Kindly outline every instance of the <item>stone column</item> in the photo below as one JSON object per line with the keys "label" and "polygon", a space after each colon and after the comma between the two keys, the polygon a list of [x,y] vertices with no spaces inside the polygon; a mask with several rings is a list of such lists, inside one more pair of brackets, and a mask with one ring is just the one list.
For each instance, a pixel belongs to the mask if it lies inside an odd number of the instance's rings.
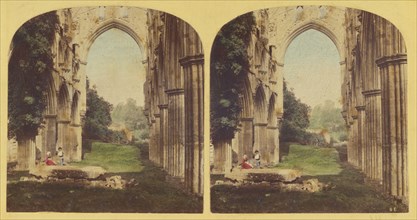
{"label": "stone column", "polygon": [[358,167],[358,122],[357,118],[358,119],[357,115],[353,115],[352,118],[352,124],[350,128],[352,133],[351,140],[352,138],[352,143],[350,147],[351,147],[350,151],[350,155],[347,156],[351,157],[351,162],[354,166]]}
{"label": "stone column", "polygon": [[161,128],[160,121],[160,114],[154,114],[155,119],[154,132],[154,137],[153,135],[155,146],[155,150],[154,161],[157,166],[162,166],[161,162],[162,154],[161,144],[160,135],[160,126]]}
{"label": "stone column", "polygon": [[253,118],[241,118],[241,131],[242,135],[240,136],[241,140],[239,141],[240,143],[240,149],[239,151],[243,153],[239,153],[238,158],[239,163],[240,163],[242,159],[244,154],[245,154],[250,158],[252,157],[253,153]]}
{"label": "stone column", "polygon": [[57,143],[55,148],[58,149],[58,147],[62,147],[64,154],[64,160],[66,161],[70,161],[71,157],[70,156],[72,151],[72,147],[70,145],[70,138],[69,136],[70,132],[69,128],[70,120],[58,120],[58,136]]}
{"label": "stone column", "polygon": [[57,115],[44,115],[45,123],[45,129],[44,134],[45,132],[45,140],[44,142],[45,146],[45,150],[43,153],[42,158],[44,159],[45,156],[47,151],[51,152],[52,155],[55,155],[56,150],[57,136],[58,138],[57,131]]}
{"label": "stone column", "polygon": [[35,167],[36,152],[35,139],[33,138],[27,138],[20,141],[18,141],[17,152],[17,161],[18,163],[16,167],[16,170],[29,170]]}
{"label": "stone column", "polygon": [[259,150],[259,151],[261,155],[261,165],[263,165],[267,164],[267,161],[269,161],[269,154],[267,148],[267,123],[255,123],[254,126],[254,144],[253,151]]}
{"label": "stone column", "polygon": [[184,124],[184,89],[172,89],[166,91],[168,98],[168,128],[169,126],[168,135],[169,147],[172,151],[172,175],[176,177],[184,178],[184,170],[185,164],[184,157],[185,153]]}
{"label": "stone column", "polygon": [[232,166],[232,149],[230,141],[226,140],[224,140],[218,142],[214,144],[214,163],[213,172],[216,173],[224,173],[230,171],[230,170]]}
{"label": "stone column", "polygon": [[180,60],[180,62],[184,70],[185,104],[186,102],[185,111],[186,120],[185,125],[185,141],[186,145],[185,150],[185,181],[187,189],[199,194],[203,194],[203,174],[204,166],[203,168],[204,136],[204,57],[202,53],[194,56],[188,56]]}
{"label": "stone column", "polygon": [[[268,126],[267,129],[267,134],[268,140],[267,149],[268,157],[266,158],[268,164],[277,164],[279,163],[279,130],[278,126]],[[278,150],[278,153],[275,152],[277,152]]]}
{"label": "stone column", "polygon": [[383,117],[382,128],[383,141],[382,139],[384,164],[383,171],[383,183],[385,191],[390,194],[406,200],[408,199],[407,156],[407,98],[406,94],[407,90],[407,58],[406,54],[394,54],[396,55],[380,57],[377,62],[381,76],[382,102],[382,113]]}
{"label": "stone column", "polygon": [[168,117],[167,104],[163,104],[158,106],[160,110],[160,145],[162,148],[162,157],[161,164],[164,169],[164,170],[168,170],[168,123],[167,121]]}
{"label": "stone column", "polygon": [[364,171],[365,171],[366,156],[365,149],[366,138],[365,135],[365,106],[361,105],[362,106],[356,106],[356,110],[358,111],[358,129],[359,127],[358,133],[358,137],[359,141],[358,142],[359,146],[359,150],[358,155],[360,162],[359,161],[359,166],[363,172]]}
{"label": "stone column", "polygon": [[241,127],[242,126],[238,125],[236,130],[235,135],[231,142],[232,152],[232,164],[235,164],[239,162],[240,155],[243,156],[243,149],[240,142],[241,138],[240,136],[242,135],[241,132]]}
{"label": "stone column", "polygon": [[381,135],[382,131],[381,124],[381,92],[378,88],[374,90],[368,90],[363,92],[365,99],[366,106],[365,104],[366,119],[367,129],[365,132],[367,133],[368,145],[371,157],[370,162],[369,177],[376,180],[382,180],[382,150]]}
{"label": "stone column", "polygon": [[155,120],[152,116],[151,118],[151,123],[149,127],[149,160],[155,163],[155,156],[156,146],[157,144],[155,140],[155,129],[156,123],[155,125]]}

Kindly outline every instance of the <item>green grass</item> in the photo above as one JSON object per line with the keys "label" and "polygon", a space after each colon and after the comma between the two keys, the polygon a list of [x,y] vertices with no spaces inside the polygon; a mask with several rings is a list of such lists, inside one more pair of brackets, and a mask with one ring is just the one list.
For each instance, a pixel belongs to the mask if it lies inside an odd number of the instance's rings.
{"label": "green grass", "polygon": [[[243,185],[239,186],[225,185],[216,185],[211,187],[211,211],[214,213],[386,213],[394,211],[397,212],[408,212],[408,207],[391,198],[387,197],[381,192],[380,187],[369,183],[365,184],[365,177],[361,172],[350,165],[339,162],[337,151],[333,148],[320,148],[309,146],[303,146],[295,144],[289,144],[288,156],[284,154],[285,160],[276,167],[283,168],[298,168],[303,170],[304,174],[298,182],[312,178],[317,178],[320,182],[331,184],[334,188],[324,191],[314,193],[290,191],[282,191],[279,187],[260,185]],[[212,175],[212,180],[224,180],[224,177],[217,175]]]}
{"label": "green grass", "polygon": [[339,163],[339,156],[337,150],[333,148],[323,148],[314,146],[293,144],[290,147],[288,155],[284,156],[282,162],[275,167],[282,168],[297,169],[302,171],[304,175],[333,175],[338,174],[342,171],[341,167]]}
{"label": "green grass", "polygon": [[119,173],[124,172],[138,172],[142,171],[143,167],[141,163],[138,159],[139,152],[139,148],[134,146],[124,145],[119,145],[115,144],[98,142],[94,142],[92,145],[92,149],[91,153],[86,153],[83,161],[75,163],[71,163],[71,165],[80,166],[101,166],[109,172]]}
{"label": "green grass", "polygon": [[[106,173],[105,177],[119,175],[124,179],[128,181],[133,178],[137,181],[138,185],[121,190],[86,186],[77,181],[73,182],[46,182],[42,183],[32,182],[12,182],[7,185],[7,211],[12,212],[38,212],[42,211],[65,212],[101,212],[124,213],[201,213],[203,209],[203,198],[184,191],[177,182],[171,182],[167,181],[167,173],[160,168],[153,165],[147,158],[147,146],[136,147],[132,146],[123,146],[100,143],[93,144],[91,154],[87,155],[85,161],[77,164],[78,166],[85,165],[99,165],[104,166],[111,171],[121,171],[119,172]],[[22,176],[27,176],[27,172],[14,172],[8,175],[8,180],[18,180]],[[131,165],[119,159],[126,159]]]}

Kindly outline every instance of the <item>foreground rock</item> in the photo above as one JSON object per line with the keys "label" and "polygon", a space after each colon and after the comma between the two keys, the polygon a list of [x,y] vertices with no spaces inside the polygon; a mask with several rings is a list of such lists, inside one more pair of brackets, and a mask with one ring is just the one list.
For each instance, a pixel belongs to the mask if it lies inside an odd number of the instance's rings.
{"label": "foreground rock", "polygon": [[285,191],[296,191],[309,192],[311,193],[323,191],[330,190],[336,187],[331,183],[325,183],[319,182],[319,180],[315,178],[313,179],[311,179],[305,180],[301,183],[281,184],[280,187]]}
{"label": "foreground rock", "polygon": [[230,172],[225,172],[225,178],[237,182],[256,182],[254,183],[266,182],[273,183],[278,182],[282,182],[286,183],[293,182],[301,176],[301,171],[297,170],[289,169],[278,169],[235,169]]}
{"label": "foreground rock", "polygon": [[40,165],[30,170],[29,174],[37,178],[46,179],[50,178],[65,179],[86,179],[88,180],[97,179],[105,174],[106,170],[101,167],[95,166],[80,167],[70,166],[44,166]]}

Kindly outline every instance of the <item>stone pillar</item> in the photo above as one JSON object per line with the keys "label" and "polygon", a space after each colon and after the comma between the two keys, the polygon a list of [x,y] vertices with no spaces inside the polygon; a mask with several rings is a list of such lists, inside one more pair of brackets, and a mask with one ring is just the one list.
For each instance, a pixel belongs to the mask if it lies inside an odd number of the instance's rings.
{"label": "stone pillar", "polygon": [[149,128],[149,150],[149,160],[155,163],[155,152],[156,148],[155,135],[155,129],[156,123],[155,125],[155,120],[151,115],[151,122]]}
{"label": "stone pillar", "polygon": [[261,155],[261,165],[263,165],[267,164],[267,161],[269,161],[269,156],[267,144],[267,137],[266,139],[267,133],[267,123],[255,123],[253,127],[254,131],[254,145],[252,155],[254,151],[259,150],[259,151]]}
{"label": "stone pillar", "polygon": [[[232,149],[230,141],[226,140],[224,140],[218,142],[214,144],[214,163],[213,172],[216,173],[224,173],[230,171],[230,170],[232,166]],[[239,165],[241,162],[243,161],[239,161]]]}
{"label": "stone pillar", "polygon": [[186,145],[185,150],[185,179],[186,187],[193,192],[202,195],[204,190],[203,191],[204,166],[203,168],[204,136],[204,57],[202,53],[194,56],[188,56],[180,60],[182,66],[184,70],[184,76],[185,102],[186,103],[185,110],[186,121],[185,124],[185,141]]}
{"label": "stone pillar", "polygon": [[176,177],[184,178],[184,172],[185,162],[184,157],[185,153],[184,124],[184,89],[172,89],[166,91],[168,98],[168,144],[171,156],[172,156],[171,161],[172,166],[170,166],[170,174]]}
{"label": "stone pillar", "polygon": [[382,118],[383,152],[384,167],[383,168],[383,182],[384,190],[390,194],[406,200],[408,199],[407,156],[407,98],[406,94],[407,90],[407,58],[406,54],[397,54],[390,56],[384,56],[377,60],[381,77],[382,101]]}
{"label": "stone pillar", "polygon": [[253,118],[241,118],[241,131],[242,135],[240,136],[241,140],[239,141],[240,143],[240,148],[238,156],[238,160],[240,164],[244,154],[246,154],[250,159],[253,155]]}
{"label": "stone pillar", "polygon": [[18,141],[17,152],[17,161],[18,163],[16,167],[16,170],[29,170],[35,167],[36,152],[35,139],[33,138],[29,138]]}
{"label": "stone pillar", "polygon": [[160,110],[160,142],[162,153],[162,157],[161,164],[164,169],[164,170],[168,170],[168,121],[167,123],[168,115],[167,106],[165,103],[164,105],[160,105],[158,106]]}
{"label": "stone pillar", "polygon": [[363,92],[365,100],[366,106],[365,104],[366,122],[366,129],[368,144],[368,152],[370,152],[370,166],[368,170],[370,178],[377,180],[382,180],[382,147],[381,136],[382,132],[381,123],[381,92],[378,88],[374,90],[368,90]]}
{"label": "stone pillar", "polygon": [[[241,138],[240,136],[242,135],[241,132],[241,127],[242,126],[238,125],[235,135],[231,142],[232,152],[232,164],[238,164],[239,162],[239,158],[243,157],[243,149],[240,142]],[[238,156],[241,155],[241,157]]]}
{"label": "stone pillar", "polygon": [[357,137],[358,131],[358,123],[357,119],[358,119],[357,115],[353,115],[352,118],[352,124],[350,128],[352,133],[351,140],[352,143],[350,147],[350,155],[347,156],[351,157],[351,162],[354,166],[358,167],[358,135]]}
{"label": "stone pillar", "polygon": [[64,160],[68,162],[71,158],[70,156],[72,151],[72,147],[70,145],[70,137],[69,139],[70,130],[69,128],[70,120],[58,120],[58,136],[57,143],[55,148],[57,149],[60,147],[62,147],[64,154]]}
{"label": "stone pillar", "polygon": [[154,126],[154,133],[152,138],[154,139],[154,161],[155,165],[160,166],[162,166],[161,162],[162,154],[160,135],[160,127],[161,129],[160,120],[160,114],[154,114],[155,121]]}
{"label": "stone pillar", "polygon": [[[266,158],[268,164],[277,164],[279,163],[279,130],[278,126],[268,126],[267,129],[267,134],[268,140],[267,149],[268,157]],[[278,150],[278,153],[275,152],[277,152]]]}
{"label": "stone pillar", "polygon": [[358,136],[359,142],[358,140],[359,149],[358,156],[360,161],[359,162],[359,166],[364,173],[365,169],[366,158],[365,147],[366,140],[365,135],[365,106],[361,105],[362,106],[356,106],[356,110],[358,111],[358,128],[359,128],[358,132]]}
{"label": "stone pillar", "polygon": [[55,155],[56,150],[57,138],[58,137],[57,132],[57,115],[44,115],[45,123],[45,127],[44,131],[45,137],[44,135],[45,141],[44,139],[45,150],[43,153],[42,158],[45,159],[46,152],[50,151],[52,155]]}

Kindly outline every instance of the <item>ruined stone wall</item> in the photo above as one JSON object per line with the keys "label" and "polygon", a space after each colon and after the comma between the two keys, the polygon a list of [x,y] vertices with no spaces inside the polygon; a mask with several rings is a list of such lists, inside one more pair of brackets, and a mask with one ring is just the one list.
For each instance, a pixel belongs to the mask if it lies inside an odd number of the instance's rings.
{"label": "ruined stone wall", "polygon": [[344,38],[345,34],[344,21],[345,8],[325,6],[298,6],[294,7],[283,7],[266,9],[255,11],[256,26],[252,32],[251,42],[248,46],[248,53],[250,64],[248,75],[244,82],[244,91],[241,97],[242,111],[240,122],[234,139],[225,143],[213,143],[215,152],[213,172],[223,172],[234,164],[236,165],[240,163],[244,154],[252,157],[254,151],[259,150],[261,154],[261,161],[262,165],[279,163],[279,124],[283,115],[283,97],[284,61],[286,51],[292,40],[305,31],[310,29],[314,29],[325,34],[335,43],[340,55],[341,74],[344,75],[345,66],[344,51]]}
{"label": "ruined stone wall", "polygon": [[406,202],[408,198],[407,155],[407,143],[406,76],[407,58],[405,44],[400,32],[388,21],[374,14],[354,9],[348,9],[346,15],[346,51],[347,71],[342,88],[344,96],[344,115],[349,130],[348,161],[363,170],[367,177],[381,184],[386,192],[391,195],[396,196]]}
{"label": "ruined stone wall", "polygon": [[145,110],[149,119],[151,129],[150,136],[151,136],[149,154],[151,160],[163,168],[170,174],[183,182],[188,190],[199,194],[203,193],[203,90],[203,73],[204,57],[201,43],[197,34],[188,24],[176,17],[162,12],[149,10],[148,15],[148,59],[147,80],[145,86],[145,94],[149,94],[145,104]]}

